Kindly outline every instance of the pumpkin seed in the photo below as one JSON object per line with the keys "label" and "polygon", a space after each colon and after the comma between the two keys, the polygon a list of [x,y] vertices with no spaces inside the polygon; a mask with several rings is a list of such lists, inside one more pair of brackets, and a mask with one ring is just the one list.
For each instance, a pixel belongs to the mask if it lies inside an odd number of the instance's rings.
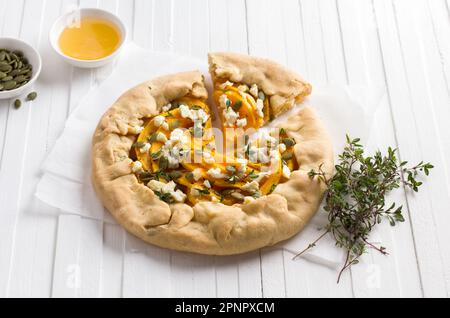
{"label": "pumpkin seed", "polygon": [[[24,69],[18,70],[17,69],[17,74],[15,75],[26,75],[30,70],[26,68],[22,68]],[[13,72],[16,71],[16,70],[15,70],[11,72],[11,76]]]}
{"label": "pumpkin seed", "polygon": [[[138,142],[134,143],[132,147],[135,148],[139,149],[144,147],[145,145],[145,143],[140,141],[141,142]],[[27,98],[28,100],[28,97]]]}
{"label": "pumpkin seed", "polygon": [[191,182],[194,180],[194,176],[192,172],[191,172],[186,175],[186,179]]}
{"label": "pumpkin seed", "polygon": [[5,51],[1,51],[0,54],[0,61],[4,61],[6,56],[6,52]]}
{"label": "pumpkin seed", "polygon": [[20,50],[16,50],[12,52],[14,54],[19,57],[23,57],[23,52],[19,51]]}
{"label": "pumpkin seed", "polygon": [[3,72],[0,72],[0,79],[1,79],[7,76],[7,74]]}
{"label": "pumpkin seed", "polygon": [[18,75],[20,76],[16,76],[14,79],[17,83],[21,83],[27,80],[27,77],[22,75]]}
{"label": "pumpkin seed", "polygon": [[2,86],[4,85],[0,83],[0,91],[3,91],[4,86]]}
{"label": "pumpkin seed", "polygon": [[167,169],[168,167],[169,161],[167,157],[166,156],[162,156],[159,160],[159,167],[161,171],[163,171]]}
{"label": "pumpkin seed", "polygon": [[21,100],[17,99],[16,99],[14,103],[14,107],[17,109],[21,107],[22,105],[22,104]]}
{"label": "pumpkin seed", "polygon": [[243,200],[245,199],[244,195],[241,195],[243,194],[236,192],[234,192],[230,195],[234,198],[238,200]]}
{"label": "pumpkin seed", "polygon": [[5,82],[13,80],[13,77],[11,76],[7,76],[5,77],[4,77],[0,80],[4,82]]}
{"label": "pumpkin seed", "polygon": [[242,101],[238,101],[233,105],[232,109],[236,112],[240,110],[243,104]]}
{"label": "pumpkin seed", "polygon": [[180,178],[182,175],[183,174],[179,171],[172,171],[169,175],[172,180],[176,180]]}
{"label": "pumpkin seed", "polygon": [[283,144],[284,144],[288,147],[291,147],[295,145],[296,143],[294,139],[290,138],[285,138],[282,140]]}
{"label": "pumpkin seed", "polygon": [[9,74],[9,75],[14,77],[20,74],[19,73],[20,70],[16,69],[14,70],[12,70]]}
{"label": "pumpkin seed", "polygon": [[287,160],[291,160],[293,157],[293,153],[285,153],[284,155],[283,153],[282,159],[286,161]]}
{"label": "pumpkin seed", "polygon": [[32,92],[28,94],[26,99],[28,100],[26,101],[32,101],[36,99],[37,98],[37,94],[36,92]]}
{"label": "pumpkin seed", "polygon": [[11,90],[15,88],[16,88],[17,82],[16,82],[12,80],[11,81],[5,82],[4,81],[3,87],[4,85],[4,90]]}
{"label": "pumpkin seed", "polygon": [[6,63],[6,64],[4,63],[3,65],[0,61],[0,71],[7,73],[11,72],[12,68],[13,69],[10,65]]}

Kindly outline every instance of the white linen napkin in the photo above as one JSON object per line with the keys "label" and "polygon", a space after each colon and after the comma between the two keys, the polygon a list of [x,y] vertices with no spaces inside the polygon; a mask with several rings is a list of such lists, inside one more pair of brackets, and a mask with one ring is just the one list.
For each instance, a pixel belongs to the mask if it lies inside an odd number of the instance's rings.
{"label": "white linen napkin", "polygon": [[[107,222],[116,223],[109,213],[105,213],[103,206],[94,193],[90,180],[90,160],[91,138],[98,122],[102,115],[124,91],[146,80],[162,75],[198,69],[205,74],[207,81],[210,80],[206,62],[169,53],[157,53],[140,48],[133,44],[128,44],[117,63],[112,74],[86,95],[68,119],[63,132],[45,162],[42,169],[43,175],[38,185],[36,193],[37,198],[51,206],[60,209],[61,213],[74,214]],[[315,87],[314,94],[305,102],[315,108],[328,128],[334,142],[336,155],[341,152],[345,143],[345,135],[358,136],[364,139],[369,136],[373,115],[377,106],[377,99],[369,96],[361,87]],[[322,210],[301,233],[287,242],[278,245],[273,248],[282,248],[294,254],[301,250],[321,234],[317,229],[326,224],[326,215]],[[334,246],[334,242],[331,237],[325,237],[319,245],[305,255],[308,260],[332,267],[342,264],[343,252]]]}

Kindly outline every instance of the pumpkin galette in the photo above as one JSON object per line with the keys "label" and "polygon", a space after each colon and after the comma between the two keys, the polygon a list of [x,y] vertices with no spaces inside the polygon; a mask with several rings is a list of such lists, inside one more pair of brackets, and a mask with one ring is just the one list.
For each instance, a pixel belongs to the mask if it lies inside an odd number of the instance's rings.
{"label": "pumpkin galette", "polygon": [[220,124],[214,125],[212,109],[208,106],[208,94],[202,74],[196,71],[165,76],[144,83],[126,92],[103,116],[93,137],[93,182],[97,193],[106,207],[127,230],[147,242],[167,248],[204,254],[223,255],[243,253],[288,239],[300,231],[317,210],[325,190],[323,184],[307,175],[310,170],[320,168],[326,173],[333,173],[333,155],[331,142],[323,126],[311,107],[303,107],[269,129],[266,125],[303,100],[311,91],[311,86],[294,73],[269,60],[231,53],[214,53],[209,55],[210,70],[214,88],[213,99]]}

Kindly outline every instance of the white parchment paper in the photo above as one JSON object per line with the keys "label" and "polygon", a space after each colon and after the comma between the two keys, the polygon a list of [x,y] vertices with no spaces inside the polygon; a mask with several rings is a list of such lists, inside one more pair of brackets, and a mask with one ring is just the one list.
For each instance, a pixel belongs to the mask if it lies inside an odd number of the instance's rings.
{"label": "white parchment paper", "polygon": [[[61,213],[74,214],[84,217],[98,219],[113,223],[115,222],[96,197],[90,181],[90,160],[91,138],[98,122],[103,114],[123,92],[144,81],[162,75],[198,69],[204,73],[207,81],[211,81],[207,69],[206,56],[204,61],[184,57],[168,53],[158,53],[142,49],[133,44],[128,44],[117,63],[113,72],[101,84],[86,95],[68,119],[63,132],[42,167],[42,176],[36,191],[36,197],[49,205],[58,208]],[[314,92],[305,103],[314,107],[326,125],[333,139],[336,154],[342,152],[346,134],[363,138],[368,137],[371,129],[373,115],[378,105],[378,100],[368,94],[369,90],[362,87],[331,87],[314,85]],[[319,235],[318,229],[326,223],[326,215],[322,210],[317,215],[307,227],[297,237],[271,248],[282,248],[294,254],[300,251]],[[326,266],[335,267],[342,263],[343,252],[334,246],[334,241],[327,236],[319,245],[305,256],[309,260]]]}

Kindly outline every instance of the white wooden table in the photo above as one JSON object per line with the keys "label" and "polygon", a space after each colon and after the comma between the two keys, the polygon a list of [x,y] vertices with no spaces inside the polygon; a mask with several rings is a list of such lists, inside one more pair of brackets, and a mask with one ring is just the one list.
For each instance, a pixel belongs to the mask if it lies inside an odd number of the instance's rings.
{"label": "white wooden table", "polygon": [[[151,297],[155,296],[192,297],[300,297],[304,296],[375,297],[450,296],[450,205],[450,0],[146,0],[0,0],[0,36],[19,37],[38,47],[44,58],[44,71],[36,86],[39,96],[36,102],[15,110],[9,101],[0,101],[0,297],[6,297],[109,297]],[[419,195],[399,190],[392,198],[406,205],[407,222],[396,228],[383,227],[378,237],[392,254],[388,258],[371,252],[336,285],[336,271],[303,261],[293,262],[290,254],[282,251],[262,251],[243,256],[220,258],[182,254],[144,245],[126,235],[120,227],[69,215],[63,215],[34,199],[33,195],[40,175],[39,168],[64,126],[65,120],[83,95],[100,81],[97,72],[71,68],[52,56],[46,36],[53,22],[68,6],[102,7],[117,13],[125,22],[134,41],[143,47],[176,52],[205,59],[207,51],[228,50],[270,57],[295,69],[314,84],[329,83],[367,85],[387,92],[375,123],[381,146],[394,145],[400,148],[401,157],[414,161],[425,159],[437,167]]]}

